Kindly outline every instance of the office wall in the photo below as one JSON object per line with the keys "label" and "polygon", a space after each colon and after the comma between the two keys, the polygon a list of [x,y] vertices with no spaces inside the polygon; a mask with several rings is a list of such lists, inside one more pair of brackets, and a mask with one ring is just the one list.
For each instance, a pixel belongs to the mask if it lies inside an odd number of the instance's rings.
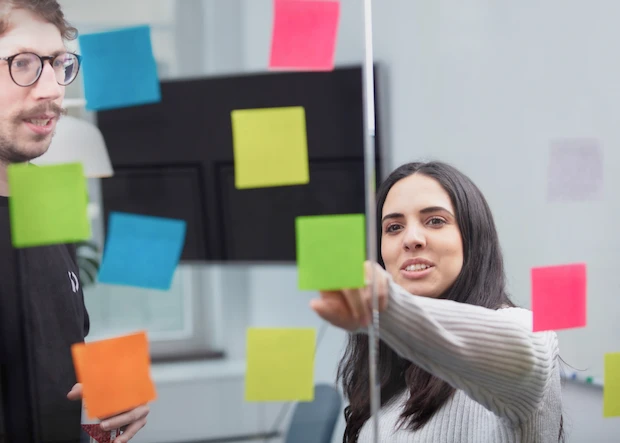
{"label": "office wall", "polygon": [[[376,59],[383,67],[382,108],[384,138],[388,152],[387,166],[392,167],[413,159],[436,157],[456,164],[474,179],[486,194],[492,207],[503,199],[512,183],[502,184],[499,176],[485,174],[491,161],[524,163],[518,151],[489,151],[489,146],[496,144],[505,148],[517,145],[524,135],[505,131],[509,121],[528,118],[527,98],[514,87],[529,82],[536,84],[537,74],[533,62],[548,56],[557,61],[556,72],[578,68],[580,62],[569,46],[560,53],[547,54],[540,47],[540,36],[555,34],[556,43],[583,29],[584,23],[593,29],[600,14],[613,5],[610,0],[586,4],[578,0],[546,2],[544,6],[522,3],[501,4],[478,0],[464,4],[451,0],[437,2],[402,0],[375,1],[374,26]],[[149,423],[135,442],[171,442],[267,430],[276,419],[283,405],[249,405],[242,402],[245,338],[245,326],[322,326],[306,306],[313,294],[296,291],[294,267],[251,266],[246,269],[234,269],[220,273],[220,287],[224,294],[223,310],[227,327],[224,339],[231,361],[214,364],[207,363],[159,365],[153,369],[160,397],[153,407]],[[203,73],[248,72],[264,70],[267,64],[271,23],[271,0],[204,0],[198,3],[202,15],[193,19],[205,24],[202,32],[189,33],[187,25],[182,36],[185,58],[193,54],[190,42],[200,37]],[[599,388],[566,382],[564,390],[568,442],[611,442],[620,432],[620,421],[602,418],[602,392]],[[338,64],[360,63],[363,56],[362,0],[341,0],[342,12],[336,58]],[[316,369],[317,381],[332,381],[336,364],[345,340],[345,333],[329,327],[318,351]],[[497,52],[510,51],[515,55],[513,62],[501,64],[492,72],[481,68],[488,65],[479,45],[488,44],[489,35],[500,36],[505,46],[497,45]],[[475,106],[498,109],[496,118],[483,124],[477,117]],[[499,92],[495,102],[479,100],[483,89],[492,87]],[[343,427],[342,419],[333,441],[340,441]],[[202,67],[192,65],[192,69],[200,71]]]}
{"label": "office wall", "polygon": [[[600,69],[616,72],[619,67],[606,43],[618,38],[617,29],[607,17],[618,6],[610,0],[585,4],[577,0],[547,2],[543,5],[519,2],[501,3],[479,0],[464,3],[453,0],[434,2],[394,0],[374,3],[374,39],[375,59],[383,68],[384,101],[381,106],[388,161],[392,168],[411,160],[437,158],[454,164],[472,177],[486,195],[492,208],[497,208],[505,199],[518,198],[520,183],[501,179],[509,164],[524,171],[535,168],[541,157],[524,157],[522,146],[539,140],[527,138],[545,133],[578,136],[603,127],[596,119],[607,121],[616,118],[603,112],[611,106],[590,110],[588,96],[599,88],[616,90],[610,76],[601,76],[607,83],[591,84],[593,65],[585,65],[602,61]],[[602,389],[567,381],[563,390],[568,442],[610,442],[618,438],[620,420],[602,418]],[[271,12],[268,0],[246,0],[245,5],[246,67],[251,70],[264,69],[267,58]],[[342,12],[336,57],[338,63],[360,62],[363,56],[363,12],[360,1],[341,0]],[[509,272],[521,264],[511,254],[524,239],[500,237],[506,252]],[[518,303],[527,305],[529,294],[526,287],[511,288]],[[500,235],[511,214],[495,213]],[[555,115],[555,110],[565,110],[570,117],[564,120]],[[556,100],[536,101],[544,93]],[[585,43],[584,33],[597,36]],[[536,103],[544,103],[545,107],[536,111]],[[541,128],[542,121],[549,122],[547,128]],[[588,47],[595,55],[587,57]],[[546,112],[547,120],[539,119]]]}

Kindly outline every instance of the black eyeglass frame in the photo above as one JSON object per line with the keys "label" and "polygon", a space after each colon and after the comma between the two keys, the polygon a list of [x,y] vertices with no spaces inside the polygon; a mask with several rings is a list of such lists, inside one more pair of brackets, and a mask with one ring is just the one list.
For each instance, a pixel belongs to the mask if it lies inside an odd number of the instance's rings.
{"label": "black eyeglass frame", "polygon": [[[40,78],[43,72],[44,66],[45,61],[49,61],[51,67],[54,70],[53,61],[59,57],[68,54],[75,56],[77,60],[77,69],[74,78],[70,82],[63,84],[57,81],[58,84],[62,86],[68,86],[76,79],[80,69],[81,65],[82,58],[80,55],[70,52],[65,52],[52,56],[41,56],[35,53],[29,52],[23,52],[7,57],[0,57],[0,60],[7,61],[10,76],[12,80],[17,86],[24,87],[29,87],[35,84]],[[27,85],[23,85],[18,83],[13,76],[12,69],[12,64],[14,59],[19,56],[26,54],[30,54],[35,56],[40,59],[41,67],[38,74],[32,83]]]}

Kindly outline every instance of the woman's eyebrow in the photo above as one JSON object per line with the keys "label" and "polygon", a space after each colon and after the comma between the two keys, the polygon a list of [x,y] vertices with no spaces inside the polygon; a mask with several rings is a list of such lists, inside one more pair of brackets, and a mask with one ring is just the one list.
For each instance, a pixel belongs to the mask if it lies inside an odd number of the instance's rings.
{"label": "woman's eyebrow", "polygon": [[444,212],[454,217],[454,215],[450,211],[443,207],[439,206],[431,206],[420,210],[421,215],[422,214],[426,214],[436,212]]}
{"label": "woman's eyebrow", "polygon": [[381,222],[384,223],[386,220],[391,219],[403,218],[405,216],[401,213],[389,213],[382,218]]}
{"label": "woman's eyebrow", "polygon": [[[419,210],[420,214],[424,214],[440,212],[444,212],[448,214],[453,217],[455,216],[450,211],[443,207],[439,206],[431,206]],[[382,218],[381,223],[383,223],[387,220],[394,219],[404,218],[404,214],[395,212],[387,214]]]}

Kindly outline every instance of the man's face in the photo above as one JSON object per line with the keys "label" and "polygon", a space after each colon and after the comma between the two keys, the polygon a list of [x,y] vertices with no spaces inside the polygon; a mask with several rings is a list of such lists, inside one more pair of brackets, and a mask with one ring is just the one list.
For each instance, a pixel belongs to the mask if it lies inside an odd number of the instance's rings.
{"label": "man's face", "polygon": [[[0,164],[25,162],[38,157],[46,152],[50,144],[60,114],[61,106],[64,97],[65,87],[58,84],[52,66],[46,60],[39,80],[30,87],[17,86],[11,78],[7,61],[0,60]],[[65,50],[60,32],[56,26],[45,21],[27,10],[16,9],[11,11],[8,18],[10,25],[8,31],[0,36],[0,57],[9,57],[22,52],[31,52],[44,57]]]}

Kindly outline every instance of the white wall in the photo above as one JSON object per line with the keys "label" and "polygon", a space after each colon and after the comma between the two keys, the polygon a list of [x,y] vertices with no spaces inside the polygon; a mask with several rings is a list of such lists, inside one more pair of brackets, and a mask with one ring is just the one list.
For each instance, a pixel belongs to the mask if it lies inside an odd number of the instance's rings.
{"label": "white wall", "polygon": [[[602,84],[614,89],[616,81],[609,73],[619,69],[604,69],[596,77],[583,59],[594,48],[584,46],[583,29],[596,33],[599,51],[613,52],[615,22],[620,5],[611,1],[589,2],[552,0],[544,3],[440,0],[442,1],[384,0],[375,2],[374,27],[376,60],[382,65],[381,92],[382,127],[389,168],[414,159],[435,158],[450,161],[472,177],[483,190],[492,207],[519,190],[514,181],[502,181],[503,169],[490,170],[492,163],[512,164],[516,171],[536,167],[520,148],[528,136],[540,141],[566,128],[566,121],[553,121],[554,109],[565,109],[574,135],[590,134],[601,128],[602,122],[615,123],[615,118],[603,109],[592,109],[586,97]],[[255,405],[243,403],[243,358],[245,346],[245,326],[321,326],[307,306],[311,294],[296,290],[294,268],[259,266],[232,270],[221,278],[225,318],[229,328],[225,340],[233,362],[229,364],[201,364],[154,368],[160,400],[153,405],[150,422],[135,442],[166,442],[269,429],[282,405]],[[267,64],[271,26],[271,0],[202,0],[203,16],[194,19],[205,24],[202,32],[183,34],[186,42],[201,34],[202,68],[205,73],[264,71]],[[569,442],[610,442],[620,434],[620,421],[602,418],[602,394],[600,388],[567,382],[563,391]],[[336,58],[338,64],[360,63],[363,56],[362,0],[341,0],[342,10]],[[317,381],[331,381],[346,336],[330,327],[318,351],[316,367]],[[520,270],[523,264],[511,259],[510,251],[520,247],[521,238],[502,238],[509,270]],[[496,214],[500,234],[512,223],[508,216]],[[527,287],[510,287],[520,302],[526,302]],[[333,442],[341,440],[342,419]],[[515,121],[522,122],[522,132],[514,133]],[[595,84],[583,83],[595,79]]]}
{"label": "white wall", "polygon": [[[608,43],[619,38],[614,20],[620,5],[611,1],[589,2],[556,0],[543,3],[440,0],[435,2],[408,0],[374,1],[374,39],[375,59],[380,65],[382,127],[391,168],[411,160],[435,158],[451,162],[468,174],[481,187],[493,209],[506,199],[518,199],[533,192],[524,173],[505,179],[508,170],[533,172],[535,167],[544,167],[544,162],[536,161],[536,150],[543,150],[550,137],[599,135],[618,142],[617,116],[610,105],[598,107],[615,90],[620,67]],[[620,431],[620,419],[602,419],[602,389],[567,381],[564,388],[564,402],[569,442],[615,442]],[[245,0],[245,38],[246,68],[252,71],[266,69],[272,13],[269,0]],[[336,56],[337,64],[361,63],[363,55],[363,12],[361,0],[341,0],[342,13]],[[495,213],[506,258],[511,290],[519,304],[529,306],[529,288],[516,283],[515,273],[529,270],[517,258],[523,245],[522,236],[501,236],[503,231],[509,231],[514,214]],[[599,229],[615,232],[608,219]],[[530,224],[528,230],[535,237],[536,225]],[[569,331],[563,336],[572,339]],[[493,163],[505,166],[493,168]]]}

